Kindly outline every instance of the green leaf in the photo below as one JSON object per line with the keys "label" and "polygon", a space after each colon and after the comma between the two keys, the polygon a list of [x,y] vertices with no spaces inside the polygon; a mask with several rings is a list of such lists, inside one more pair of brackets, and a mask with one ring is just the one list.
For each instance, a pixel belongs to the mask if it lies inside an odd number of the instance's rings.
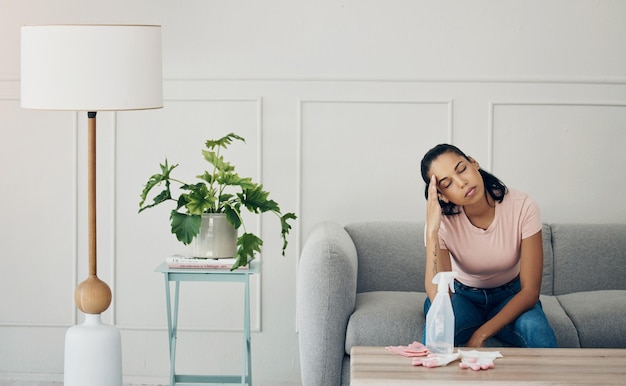
{"label": "green leaf", "polygon": [[235,196],[232,194],[223,194],[219,196],[218,199],[220,202],[225,203],[232,199]]}
{"label": "green leaf", "polygon": [[287,236],[292,227],[291,226],[287,221],[290,220],[296,220],[297,216],[293,213],[290,212],[280,217],[281,227],[281,234],[283,241],[282,251],[282,255],[285,256],[285,251],[288,245]]}
{"label": "green leaf", "polygon": [[155,206],[167,200],[172,199],[170,188],[170,182],[166,180],[166,188],[156,196],[154,198],[152,203],[148,205],[143,205],[145,201],[144,197],[140,203],[140,208],[138,212],[140,213],[144,210]]}
{"label": "green leaf", "polygon": [[238,249],[235,256],[236,258],[235,264],[233,266],[233,270],[239,267],[247,264],[255,258],[254,253],[256,252],[260,253],[263,242],[260,238],[255,235],[251,233],[243,233],[237,240]]}
{"label": "green leaf", "polygon": [[[155,174],[151,176],[145,186],[140,196],[141,200],[139,204],[139,212],[150,207],[152,207],[162,202],[171,198],[170,185],[169,181],[171,171],[178,166],[178,164],[170,166],[166,158],[164,165],[160,163],[161,174]],[[165,189],[155,197],[153,203],[147,206],[144,205],[150,191],[156,186],[161,184],[163,182],[167,183]]]}
{"label": "green leaf", "polygon": [[238,213],[239,213],[239,208],[236,204],[234,208],[231,204],[227,203],[224,207],[224,212],[228,221],[237,229],[242,225],[242,222],[240,217]]}
{"label": "green leaf", "polygon": [[172,233],[176,235],[177,239],[184,244],[187,245],[199,234],[201,222],[201,215],[192,215],[176,212],[178,211],[173,210],[170,216]]}
{"label": "green leaf", "polygon": [[263,185],[258,185],[253,188],[244,190],[243,193],[239,193],[238,195],[243,204],[245,205],[248,210],[254,213],[261,213],[269,211],[281,212],[278,205],[275,201],[269,199],[269,192],[263,191]]}
{"label": "green leaf", "polygon": [[231,186],[238,186],[244,189],[253,189],[258,186],[253,182],[251,178],[247,177],[245,178],[241,177],[236,173],[226,173],[228,174],[223,174],[218,177],[217,181],[220,185]]}
{"label": "green leaf", "polygon": [[204,173],[205,174],[199,175],[196,177],[204,181],[208,184],[212,184],[213,183],[215,179],[213,175],[208,173],[206,170]]}
{"label": "green leaf", "polygon": [[203,183],[199,183],[194,185],[184,185],[182,188],[190,191],[190,193],[184,195],[186,202],[185,206],[190,214],[200,215],[206,211],[215,208],[215,194],[209,190],[207,186]]}
{"label": "green leaf", "polygon": [[187,197],[185,194],[181,194],[178,199],[177,204],[176,210],[178,210],[181,208],[186,206],[187,202]]}
{"label": "green leaf", "polygon": [[219,139],[215,140],[206,140],[205,145],[208,149],[212,150],[216,148],[216,147],[220,147],[226,149],[228,145],[230,145],[231,144],[233,140],[239,140],[245,143],[245,139],[242,137],[235,134],[231,132],[227,135]]}
{"label": "green leaf", "polygon": [[[206,161],[213,165],[219,172],[224,173],[232,173],[236,168],[224,160],[223,156],[218,156],[217,152],[204,150],[203,149],[202,153]],[[199,178],[203,178],[205,176],[198,176]],[[212,178],[217,176],[214,174]]]}

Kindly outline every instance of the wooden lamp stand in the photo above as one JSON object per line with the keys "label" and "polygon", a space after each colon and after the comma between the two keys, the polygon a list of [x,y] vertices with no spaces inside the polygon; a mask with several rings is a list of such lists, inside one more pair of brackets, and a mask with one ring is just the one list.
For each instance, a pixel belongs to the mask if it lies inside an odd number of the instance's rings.
{"label": "wooden lamp stand", "polygon": [[108,308],[111,302],[112,294],[108,285],[97,277],[97,238],[96,193],[96,112],[88,112],[88,215],[89,249],[89,275],[87,279],[79,284],[75,291],[75,302],[79,310],[86,314],[100,314]]}

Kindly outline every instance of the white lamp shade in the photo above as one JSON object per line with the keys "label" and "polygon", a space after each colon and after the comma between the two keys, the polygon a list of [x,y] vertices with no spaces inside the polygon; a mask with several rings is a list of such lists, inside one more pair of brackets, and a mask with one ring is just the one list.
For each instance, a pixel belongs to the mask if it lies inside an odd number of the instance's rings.
{"label": "white lamp shade", "polygon": [[149,109],[162,107],[162,78],[161,27],[152,25],[48,25],[44,26],[23,26],[21,30],[21,107],[33,109],[91,111]]}

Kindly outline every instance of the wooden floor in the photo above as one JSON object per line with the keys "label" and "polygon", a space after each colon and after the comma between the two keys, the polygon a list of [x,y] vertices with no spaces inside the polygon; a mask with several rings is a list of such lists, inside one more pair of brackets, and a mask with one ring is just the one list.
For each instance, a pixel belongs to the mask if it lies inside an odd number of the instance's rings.
{"label": "wooden floor", "polygon": [[384,347],[353,347],[351,353],[351,386],[372,385],[471,385],[488,383],[505,385],[626,385],[626,349],[533,349],[511,348],[486,348],[479,351],[501,351],[503,358],[496,359],[494,369],[479,371],[459,368],[458,361],[452,363],[445,367],[427,368],[412,365],[412,359],[388,352]]}

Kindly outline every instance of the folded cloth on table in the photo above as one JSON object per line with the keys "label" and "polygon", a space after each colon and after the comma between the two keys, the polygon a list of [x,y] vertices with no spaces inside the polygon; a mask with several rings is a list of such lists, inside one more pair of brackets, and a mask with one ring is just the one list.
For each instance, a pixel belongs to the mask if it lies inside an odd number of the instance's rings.
{"label": "folded cloth on table", "polygon": [[493,351],[489,352],[473,350],[469,351],[458,350],[461,357],[461,361],[458,366],[463,369],[471,369],[475,371],[482,370],[492,369],[496,366],[494,362],[496,358],[501,358],[502,354],[498,351]]}
{"label": "folded cloth on table", "polygon": [[387,346],[386,349],[394,353],[407,357],[415,357],[424,356],[428,354],[428,350],[425,345],[416,341],[407,346]]}

